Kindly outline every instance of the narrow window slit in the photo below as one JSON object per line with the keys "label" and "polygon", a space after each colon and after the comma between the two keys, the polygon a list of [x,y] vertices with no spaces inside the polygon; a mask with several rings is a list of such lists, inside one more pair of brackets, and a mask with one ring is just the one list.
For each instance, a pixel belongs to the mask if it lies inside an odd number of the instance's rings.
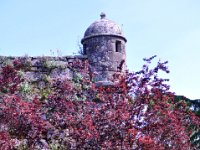
{"label": "narrow window slit", "polygon": [[118,52],[121,52],[121,41],[116,41],[116,45],[115,46],[116,50],[114,51]]}
{"label": "narrow window slit", "polygon": [[83,54],[86,55],[86,49],[87,45],[85,44],[83,44]]}

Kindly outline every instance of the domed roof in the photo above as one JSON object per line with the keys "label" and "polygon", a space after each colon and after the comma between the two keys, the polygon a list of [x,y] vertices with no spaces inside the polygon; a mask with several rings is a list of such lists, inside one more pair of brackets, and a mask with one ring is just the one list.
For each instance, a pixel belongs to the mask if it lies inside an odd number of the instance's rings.
{"label": "domed roof", "polygon": [[96,21],[89,26],[85,32],[83,40],[89,38],[96,36],[108,35],[121,37],[126,40],[123,36],[122,29],[114,22],[110,20],[106,19],[106,17],[105,13],[101,13],[101,19],[97,21]]}

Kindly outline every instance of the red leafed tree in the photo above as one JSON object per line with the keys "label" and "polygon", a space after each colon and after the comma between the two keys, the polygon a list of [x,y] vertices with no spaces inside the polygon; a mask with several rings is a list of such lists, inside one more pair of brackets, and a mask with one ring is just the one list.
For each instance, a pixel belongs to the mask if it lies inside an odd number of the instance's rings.
{"label": "red leafed tree", "polygon": [[196,125],[194,126],[199,127],[199,118],[192,113],[184,102],[178,102],[178,103],[174,101],[174,94],[169,91],[169,86],[163,82],[168,81],[167,79],[158,78],[157,72],[161,70],[169,74],[169,70],[166,66],[167,62],[161,63],[160,61],[155,68],[151,69],[150,70],[149,65],[155,56],[148,59],[144,59],[147,63],[144,65],[142,70],[130,75],[128,79],[128,83],[131,93],[135,96],[135,100],[134,104],[136,109],[137,114],[136,115],[138,119],[137,125],[145,136],[151,137],[151,140],[163,147],[160,149],[186,149],[186,150],[191,148],[190,140],[191,126]]}
{"label": "red leafed tree", "polygon": [[152,69],[148,68],[154,56],[148,59],[144,59],[146,62],[141,71],[129,73],[125,76],[115,76],[120,82],[114,86],[96,87],[87,75],[89,71],[87,63],[82,64],[78,61],[73,63],[71,67],[77,71],[77,75],[71,80],[66,79],[64,80],[58,79],[48,84],[51,91],[47,98],[40,98],[33,93],[31,101],[25,101],[20,94],[19,87],[23,80],[17,73],[18,70],[23,69],[23,65],[18,60],[14,62],[14,66],[6,66],[1,69],[0,74],[1,93],[0,100],[0,150],[19,149],[113,149],[160,150],[175,149],[173,150],[195,149],[195,146],[191,145],[190,140],[190,136],[194,128],[199,128],[200,123],[199,118],[192,113],[184,102],[175,102],[173,93],[169,92],[169,86],[165,83],[166,79],[158,78],[159,71],[169,72],[166,66],[167,62],[158,62],[157,66]]}

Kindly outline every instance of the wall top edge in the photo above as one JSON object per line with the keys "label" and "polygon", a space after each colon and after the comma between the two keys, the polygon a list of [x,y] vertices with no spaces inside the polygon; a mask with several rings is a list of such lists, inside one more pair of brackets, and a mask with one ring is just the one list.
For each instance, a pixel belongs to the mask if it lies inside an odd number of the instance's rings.
{"label": "wall top edge", "polygon": [[13,59],[27,58],[36,59],[45,58],[58,60],[63,59],[85,59],[89,58],[85,55],[75,55],[61,56],[4,56],[0,55],[1,60],[2,58]]}

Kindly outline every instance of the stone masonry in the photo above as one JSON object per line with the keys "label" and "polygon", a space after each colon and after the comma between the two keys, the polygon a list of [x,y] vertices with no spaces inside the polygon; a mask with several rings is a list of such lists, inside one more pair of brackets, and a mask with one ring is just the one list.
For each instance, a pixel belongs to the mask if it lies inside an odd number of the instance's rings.
{"label": "stone masonry", "polygon": [[6,65],[6,64],[10,64],[15,60],[19,60],[24,63],[25,68],[23,73],[28,82],[38,82],[44,79],[47,74],[51,79],[60,78],[72,79],[75,75],[75,71],[74,69],[70,67],[73,62],[78,61],[81,63],[85,63],[86,59],[87,61],[87,56],[82,55],[78,55],[77,56],[73,56],[53,57],[10,57],[0,56],[0,68]]}
{"label": "stone masonry", "polygon": [[111,81],[113,74],[117,73],[121,73],[122,74],[125,72],[126,68],[126,55],[125,44],[127,40],[126,39],[123,35],[122,30],[117,24],[110,20],[106,19],[106,15],[103,13],[101,13],[101,19],[97,21],[96,21],[89,26],[85,32],[84,37],[82,40],[84,54],[87,55],[88,59],[89,62],[94,73],[95,72],[96,72],[96,76],[94,77],[97,82],[100,82],[107,83]]}

